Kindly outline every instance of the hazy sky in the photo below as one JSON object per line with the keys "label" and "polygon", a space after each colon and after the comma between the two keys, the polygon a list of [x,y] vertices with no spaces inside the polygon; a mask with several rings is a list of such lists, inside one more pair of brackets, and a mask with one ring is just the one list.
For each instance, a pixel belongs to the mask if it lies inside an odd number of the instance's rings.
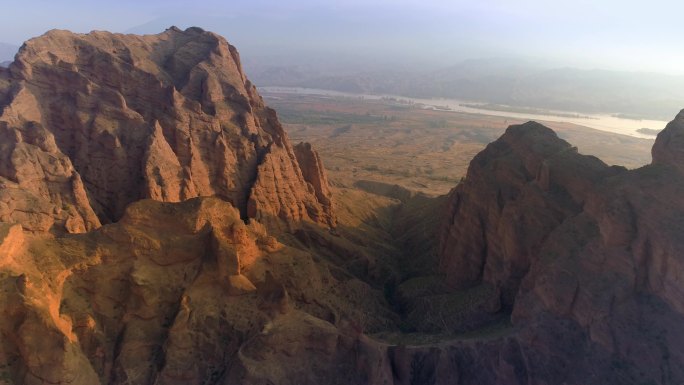
{"label": "hazy sky", "polygon": [[104,2],[89,0],[24,0],[4,2],[0,16],[0,41],[15,44],[54,28],[85,32],[95,29],[125,32],[154,33],[172,24],[182,27],[196,25],[222,34],[242,52],[243,59],[257,59],[271,53],[275,55],[291,52],[333,57],[347,55],[371,62],[383,58],[388,61],[424,64],[447,65],[466,58],[493,57],[530,57],[570,66],[655,71],[684,74],[684,1],[585,0],[564,1],[542,0],[345,0],[341,1],[309,0],[237,0],[233,1],[123,0]]}

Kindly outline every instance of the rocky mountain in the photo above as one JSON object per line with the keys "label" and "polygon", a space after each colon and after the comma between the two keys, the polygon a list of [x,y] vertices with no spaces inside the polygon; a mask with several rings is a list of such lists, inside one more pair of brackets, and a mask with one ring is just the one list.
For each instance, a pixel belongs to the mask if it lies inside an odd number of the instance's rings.
{"label": "rocky mountain", "polygon": [[[684,176],[681,169],[684,128],[684,110],[658,137],[653,148],[653,164],[635,170],[607,166],[596,158],[577,154],[576,150],[550,130],[534,122],[510,127],[505,134],[473,159],[466,178],[449,196],[448,217],[442,231],[440,247],[440,264],[451,287],[463,289],[486,285],[494,287],[491,295],[501,300],[502,309],[511,309],[513,324],[522,328],[516,339],[520,342],[522,373],[554,383],[679,383],[684,377],[682,366],[684,334],[680,326],[684,320],[684,304],[681,298],[684,244],[678,235],[684,228],[684,203],[680,197],[684,190]],[[553,366],[556,371],[563,360],[573,367],[573,372],[547,373],[530,357],[546,351],[546,360],[560,360]],[[586,349],[592,363],[574,364],[570,356],[575,349]],[[552,331],[559,340],[541,338],[533,341],[525,333],[537,334],[541,330]],[[561,339],[574,334],[580,338],[573,342]],[[496,383],[509,383],[500,378]]]}
{"label": "rocky mountain", "polygon": [[[217,198],[194,198],[179,204],[145,200],[130,205],[119,222],[88,233],[54,239],[34,236],[17,225],[1,225],[2,275],[2,382],[32,384],[55,383],[98,384],[264,383],[263,377],[277,381],[316,378],[307,372],[318,366],[327,367],[352,359],[361,334],[350,319],[372,329],[385,328],[392,317],[390,310],[381,311],[382,296],[361,281],[338,278],[311,253],[282,244],[255,221],[246,225],[232,204]],[[360,377],[351,370],[345,377],[352,384]],[[333,355],[325,360],[318,361],[318,354]],[[338,329],[331,322],[350,325]],[[296,360],[298,366],[291,366],[287,359]]]}
{"label": "rocky mountain", "polygon": [[[292,228],[304,219],[334,227],[335,221],[330,202],[320,203],[317,197],[327,197],[318,180],[306,180],[297,162],[297,157],[273,110],[267,108],[253,86],[243,74],[237,51],[219,36],[194,28],[183,31],[172,28],[159,35],[134,36],[97,32],[81,35],[63,31],[52,31],[25,44],[8,70],[0,71],[0,92],[3,108],[0,117],[0,147],[4,156],[0,163],[3,201],[9,203],[0,208],[0,218],[5,221],[21,221],[28,230],[82,232],[119,219],[129,203],[145,198],[169,202],[177,202],[200,196],[220,195],[240,209],[242,217],[256,218],[276,226],[283,223]],[[307,175],[317,178],[319,172],[308,170]]]}
{"label": "rocky mountain", "polygon": [[309,143],[291,145],[273,110],[267,108],[242,71],[237,51],[220,36],[194,28],[183,31],[172,28],[158,35],[77,34],[56,30],[26,43],[8,69],[0,73],[0,384],[456,384],[677,384],[684,381],[684,310],[682,276],[684,193],[684,111],[659,135],[653,148],[653,164],[634,170],[608,166],[596,158],[582,155],[548,128],[534,122],[513,126],[472,160],[466,177],[447,197],[431,197],[374,181],[360,181],[354,189],[330,187],[320,156]]}

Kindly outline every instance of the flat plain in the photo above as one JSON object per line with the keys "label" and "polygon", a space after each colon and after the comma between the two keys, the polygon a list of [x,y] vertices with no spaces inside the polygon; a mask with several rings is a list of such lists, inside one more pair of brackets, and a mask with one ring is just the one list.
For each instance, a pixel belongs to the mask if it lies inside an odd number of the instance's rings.
{"label": "flat plain", "polygon": [[[428,109],[392,99],[369,100],[363,98],[289,94],[285,93],[264,93],[267,104],[276,109],[293,143],[308,141],[320,152],[332,183],[339,187],[352,187],[364,181],[375,181],[403,187],[430,195],[442,195],[454,187],[465,174],[472,158],[488,144],[503,134],[508,125],[523,123],[525,121],[511,118]],[[618,165],[633,169],[650,163],[652,140],[605,132],[573,124],[539,121],[557,132],[559,136],[578,148],[580,153],[596,156],[609,165]]]}

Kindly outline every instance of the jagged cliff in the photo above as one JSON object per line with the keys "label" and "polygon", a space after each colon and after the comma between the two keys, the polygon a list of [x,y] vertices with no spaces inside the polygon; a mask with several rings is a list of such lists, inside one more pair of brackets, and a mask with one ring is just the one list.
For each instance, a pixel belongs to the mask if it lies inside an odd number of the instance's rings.
{"label": "jagged cliff", "polygon": [[[491,144],[472,161],[465,181],[451,192],[447,219],[443,227],[440,247],[441,265],[450,285],[462,289],[484,284],[493,285],[505,311],[512,311],[512,323],[521,330],[516,337],[522,347],[520,371],[525,377],[543,379],[549,383],[677,383],[683,380],[684,334],[680,325],[684,320],[684,275],[684,245],[681,234],[684,229],[684,176],[681,171],[684,130],[681,113],[659,135],[653,148],[653,164],[634,170],[608,166],[595,158],[581,155],[549,129],[533,122],[509,128],[499,140]],[[548,352],[548,359],[567,360],[567,369],[553,366],[554,374],[547,373],[529,357]],[[573,364],[569,354],[580,345],[594,361]],[[559,340],[526,336],[542,329],[557,332]],[[574,341],[560,339],[563,332],[582,339]],[[498,378],[497,383],[517,383]]]}
{"label": "jagged cliff", "polygon": [[[273,110],[267,107],[242,70],[237,50],[218,35],[194,27],[184,31],[172,27],[159,35],[136,36],[96,32],[83,35],[62,31],[53,31],[25,43],[8,69],[0,69],[0,146],[2,157],[0,161],[0,219],[7,222],[19,221],[33,231],[62,230],[82,232],[119,219],[128,204],[146,198],[174,203],[198,196],[222,196],[239,208],[243,217],[256,218],[271,225],[292,227],[302,220],[311,220],[326,226],[335,226],[335,218],[329,201],[320,202],[319,198],[327,199],[327,186],[320,184],[321,169],[303,174],[294,151]],[[314,162],[308,168],[321,166]]]}

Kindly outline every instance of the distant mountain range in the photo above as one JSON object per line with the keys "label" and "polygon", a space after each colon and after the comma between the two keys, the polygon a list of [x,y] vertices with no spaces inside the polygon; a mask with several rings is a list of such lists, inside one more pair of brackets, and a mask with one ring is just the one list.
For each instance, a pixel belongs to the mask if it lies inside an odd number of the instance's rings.
{"label": "distant mountain range", "polygon": [[522,107],[529,107],[589,113],[610,113],[632,118],[666,120],[679,110],[684,99],[684,76],[675,76],[651,73],[567,68],[551,68],[537,65],[533,62],[502,59],[465,60],[457,65],[439,70],[423,72],[378,71],[372,72],[342,73],[330,75],[301,66],[286,66],[249,64],[247,71],[259,86],[291,86],[326,89],[348,92],[391,94],[415,97],[439,97],[471,100]]}

